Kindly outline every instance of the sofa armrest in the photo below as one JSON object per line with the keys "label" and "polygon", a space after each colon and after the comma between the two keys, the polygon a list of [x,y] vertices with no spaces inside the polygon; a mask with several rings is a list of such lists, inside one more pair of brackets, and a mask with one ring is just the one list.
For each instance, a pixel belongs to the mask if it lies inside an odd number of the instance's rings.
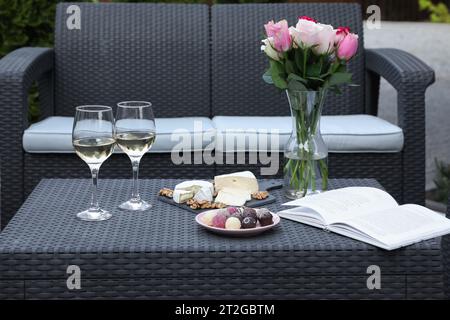
{"label": "sofa armrest", "polygon": [[366,68],[371,71],[383,77],[395,88],[399,91],[406,89],[412,86],[417,86],[417,89],[424,90],[435,81],[434,70],[422,61],[413,55],[402,50],[382,48],[383,49],[366,49]]}
{"label": "sofa armrest", "polygon": [[21,48],[10,53],[0,60],[0,154],[1,176],[1,223],[2,227],[10,219],[23,201],[24,188],[22,134],[28,123],[28,92],[33,82],[38,81],[41,97],[41,104],[46,106],[45,114],[50,115],[52,107],[53,95],[52,89],[53,85],[52,75],[53,65],[53,49],[45,48]]}
{"label": "sofa armrest", "polygon": [[[375,77],[375,81],[371,81],[370,84],[375,84],[376,91],[372,98],[378,99],[378,83],[372,82],[378,82],[380,76],[387,80],[398,92],[398,107],[399,125],[402,126],[405,110],[408,105],[402,104],[402,98],[411,94],[415,96],[423,96],[426,90],[435,80],[434,70],[422,61],[411,54],[398,49],[365,49],[366,59],[366,68],[372,78]],[[421,103],[416,107],[422,107],[425,103]]]}
{"label": "sofa armrest", "polygon": [[414,56],[404,51],[396,49],[366,49],[366,68],[369,75],[367,104],[369,113],[376,113],[378,101],[379,80],[380,76],[386,79],[397,91],[398,125],[402,128],[404,136],[403,161],[403,202],[424,204],[425,178],[425,91],[435,80],[434,71],[426,64]]}
{"label": "sofa armrest", "polygon": [[34,48],[26,47],[15,50],[4,57],[0,61],[0,107],[3,113],[8,112],[2,108],[6,107],[9,109],[13,106],[17,105],[18,100],[22,100],[19,109],[15,108],[12,112],[21,114],[23,118],[23,128],[27,127],[28,100],[26,96],[33,82],[37,80],[40,93],[40,97],[42,112],[46,115],[51,115],[53,111],[53,49],[49,48]]}

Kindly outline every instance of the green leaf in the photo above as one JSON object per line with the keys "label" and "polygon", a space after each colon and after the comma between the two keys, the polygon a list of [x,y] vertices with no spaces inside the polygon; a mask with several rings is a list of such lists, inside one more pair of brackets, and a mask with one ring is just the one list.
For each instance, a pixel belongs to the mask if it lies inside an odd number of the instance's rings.
{"label": "green leaf", "polygon": [[339,85],[352,82],[351,81],[352,75],[351,73],[347,73],[341,72],[343,73],[335,73],[331,75],[328,81],[328,86],[332,87],[333,86]]}
{"label": "green leaf", "polygon": [[295,51],[294,57],[295,63],[299,72],[299,73],[303,73],[303,56],[304,54],[303,49],[299,48],[298,47]]}
{"label": "green leaf", "polygon": [[306,73],[308,78],[317,77],[319,77],[321,72],[321,64],[319,63],[314,63],[316,64],[311,64],[307,66],[307,73]]}
{"label": "green leaf", "polygon": [[270,67],[271,77],[274,84],[278,88],[283,90],[287,88],[287,83],[285,79],[285,74],[283,65],[281,63],[274,60],[270,60]]}
{"label": "green leaf", "polygon": [[285,60],[285,70],[287,74],[294,74],[296,73],[296,69],[294,64],[295,63],[290,60]]}
{"label": "green leaf", "polygon": [[347,73],[347,69],[345,64],[340,63],[339,65],[338,63],[338,66],[335,72],[340,73]]}
{"label": "green leaf", "polygon": [[273,80],[272,79],[270,67],[263,75],[262,77],[264,81],[268,84],[274,84]]}
{"label": "green leaf", "polygon": [[288,84],[288,88],[289,90],[298,91],[307,91],[307,89],[304,84],[299,81],[295,80],[290,80]]}
{"label": "green leaf", "polygon": [[288,75],[287,80],[289,81],[293,80],[298,81],[304,84],[307,84],[307,80],[303,78],[296,74],[295,74],[292,73]]}

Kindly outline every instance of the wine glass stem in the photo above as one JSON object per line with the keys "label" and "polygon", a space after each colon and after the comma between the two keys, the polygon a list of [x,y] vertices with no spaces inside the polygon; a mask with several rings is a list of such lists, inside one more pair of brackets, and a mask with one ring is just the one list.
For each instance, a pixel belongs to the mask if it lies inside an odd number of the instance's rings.
{"label": "wine glass stem", "polygon": [[98,189],[97,185],[98,179],[98,174],[99,168],[93,167],[91,167],[92,183],[92,191],[91,206],[90,204],[91,210],[98,210],[99,208],[97,193],[98,193]]}
{"label": "wine glass stem", "polygon": [[140,200],[139,189],[139,184],[138,180],[139,168],[140,160],[132,160],[133,178],[132,198],[134,200],[138,201]]}

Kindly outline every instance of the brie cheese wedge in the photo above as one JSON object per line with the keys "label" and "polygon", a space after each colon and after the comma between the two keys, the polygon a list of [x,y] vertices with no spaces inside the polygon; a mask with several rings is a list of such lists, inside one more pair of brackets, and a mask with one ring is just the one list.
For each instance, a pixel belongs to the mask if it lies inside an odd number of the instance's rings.
{"label": "brie cheese wedge", "polygon": [[240,194],[231,193],[224,190],[220,190],[222,191],[219,191],[217,197],[215,198],[215,202],[222,203],[226,205],[233,206],[242,206],[246,203],[247,199],[247,195],[243,194],[239,195]]}
{"label": "brie cheese wedge", "polygon": [[192,180],[190,181],[185,181],[180,183],[175,186],[174,190],[183,190],[192,191],[194,195],[195,194],[202,188],[206,188],[210,189],[212,195],[214,192],[214,187],[212,183],[207,181],[201,180]]}
{"label": "brie cheese wedge", "polygon": [[194,196],[194,193],[191,191],[187,190],[183,190],[177,189],[179,190],[174,190],[173,194],[173,198],[174,202],[179,203],[183,203],[190,199]]}
{"label": "brie cheese wedge", "polygon": [[215,177],[214,180],[216,191],[219,191],[226,187],[234,189],[247,190],[251,193],[258,192],[259,188],[257,180],[255,176],[252,172],[248,171],[239,172],[228,174],[220,175]]}
{"label": "brie cheese wedge", "polygon": [[194,196],[194,200],[200,201],[204,201],[205,200],[211,202],[213,201],[213,193],[212,193],[210,188],[206,187],[202,187],[199,191],[196,192]]}
{"label": "brie cheese wedge", "polygon": [[237,189],[229,187],[225,187],[220,190],[223,191],[226,193],[227,193],[235,195],[239,197],[245,197],[246,201],[250,201],[252,199],[250,191],[245,189]]}

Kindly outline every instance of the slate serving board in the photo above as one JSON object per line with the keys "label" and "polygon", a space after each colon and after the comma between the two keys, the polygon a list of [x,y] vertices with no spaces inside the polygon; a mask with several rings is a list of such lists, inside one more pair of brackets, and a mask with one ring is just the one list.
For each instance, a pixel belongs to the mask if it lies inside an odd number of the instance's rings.
{"label": "slate serving board", "polygon": [[[276,198],[271,194],[270,195],[270,190],[281,189],[283,185],[276,181],[270,180],[259,180],[258,182],[260,191],[269,191],[269,196],[265,199],[259,200],[253,199],[246,202],[245,207],[259,207],[275,202]],[[176,206],[183,209],[190,211],[197,214],[212,209],[191,209],[188,205],[184,203],[180,204],[173,201],[174,199],[163,196],[158,195],[157,197],[159,201],[165,202],[165,203]],[[176,186],[165,186],[168,188],[172,189]]]}

